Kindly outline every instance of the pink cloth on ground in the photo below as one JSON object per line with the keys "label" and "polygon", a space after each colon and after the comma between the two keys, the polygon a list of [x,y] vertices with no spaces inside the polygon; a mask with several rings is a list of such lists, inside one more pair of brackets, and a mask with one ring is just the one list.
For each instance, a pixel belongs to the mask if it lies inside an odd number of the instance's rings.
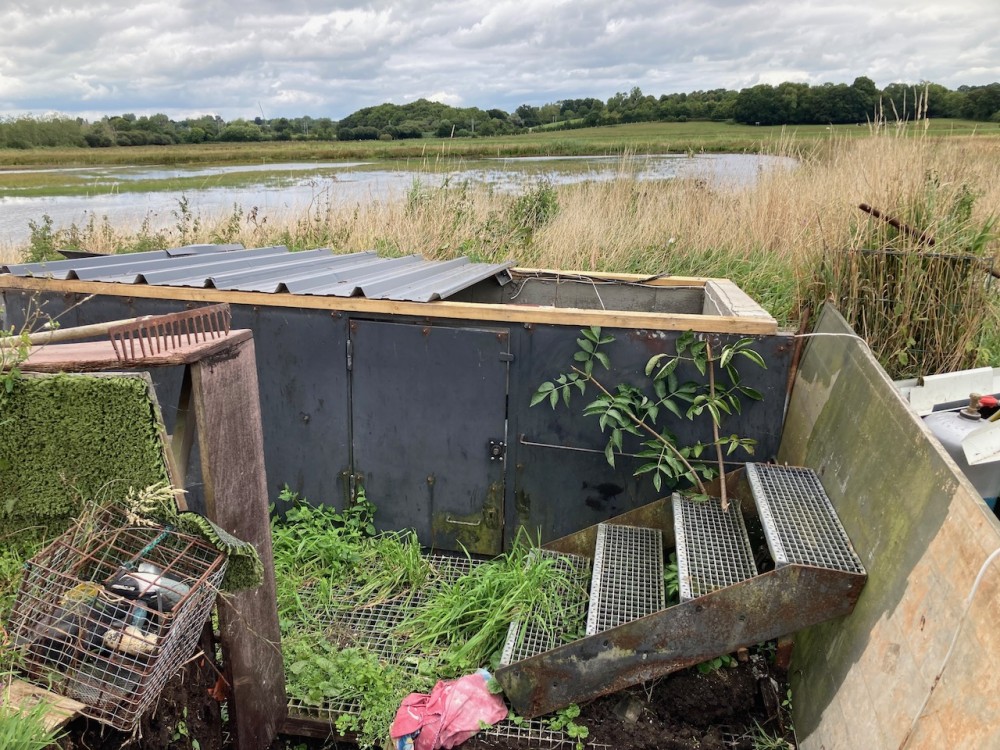
{"label": "pink cloth on ground", "polygon": [[505,718],[508,712],[501,696],[490,693],[486,686],[486,680],[482,674],[478,673],[450,681],[438,681],[430,695],[414,693],[404,699],[391,726],[390,735],[395,740],[420,730],[420,734],[414,740],[414,750],[432,750],[453,748],[476,734],[483,724],[491,725]]}

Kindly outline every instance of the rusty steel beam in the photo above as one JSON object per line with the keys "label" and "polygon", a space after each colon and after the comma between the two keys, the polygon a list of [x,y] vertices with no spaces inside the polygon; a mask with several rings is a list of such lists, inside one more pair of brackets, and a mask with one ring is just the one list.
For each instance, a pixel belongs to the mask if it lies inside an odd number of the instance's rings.
{"label": "rusty steel beam", "polygon": [[743,647],[751,646],[853,611],[867,576],[793,564],[771,571],[726,588],[502,668],[495,675],[517,713],[527,718],[535,717],[671,673]]}

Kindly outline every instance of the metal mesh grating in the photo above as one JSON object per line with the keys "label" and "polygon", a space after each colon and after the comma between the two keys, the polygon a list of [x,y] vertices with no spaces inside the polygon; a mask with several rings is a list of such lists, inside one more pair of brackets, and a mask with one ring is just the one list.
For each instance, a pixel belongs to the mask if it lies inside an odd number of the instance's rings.
{"label": "metal mesh grating", "polygon": [[572,632],[585,620],[588,601],[587,586],[590,576],[590,559],[580,556],[559,553],[547,550],[536,550],[532,554],[540,553],[543,557],[555,560],[557,566],[570,574],[576,584],[573,590],[558,592],[567,604],[562,617],[550,630],[529,618],[527,621],[519,620],[511,623],[500,664],[505,666],[555,648],[565,642],[567,637],[580,637],[581,634]]}
{"label": "metal mesh grating", "polygon": [[712,498],[699,502],[684,498],[675,492],[672,499],[674,512],[680,600],[687,601],[753,577],[757,573],[748,536],[739,507],[735,505],[724,513],[719,500]]}
{"label": "metal mesh grating", "polygon": [[[419,663],[396,649],[391,630],[406,616],[408,610],[425,601],[429,592],[418,591],[410,598],[380,603],[376,605],[329,613],[316,613],[319,620],[330,629],[330,638],[347,637],[374,653],[380,660],[414,672],[418,671]],[[550,729],[545,721],[536,719],[514,722],[505,720],[480,732],[478,737],[515,740],[520,748],[551,748],[576,746],[576,740],[562,732]],[[309,705],[297,698],[290,698],[288,704],[289,714],[334,723],[340,715],[360,715],[360,705],[355,701],[328,701],[320,707]],[[452,582],[484,561],[467,557],[436,553],[426,556],[443,580]],[[566,562],[576,570],[577,561],[583,561],[585,577],[590,560],[566,556],[573,559]],[[602,750],[606,745],[588,743],[587,747]]]}
{"label": "metal mesh grating", "polygon": [[586,634],[592,635],[663,609],[665,605],[662,533],[657,529],[606,524],[599,524]]}
{"label": "metal mesh grating", "polygon": [[865,570],[838,518],[832,505],[815,472],[809,468],[779,466],[766,464],[747,464],[746,470],[767,540],[776,565],[794,563],[864,575]]}

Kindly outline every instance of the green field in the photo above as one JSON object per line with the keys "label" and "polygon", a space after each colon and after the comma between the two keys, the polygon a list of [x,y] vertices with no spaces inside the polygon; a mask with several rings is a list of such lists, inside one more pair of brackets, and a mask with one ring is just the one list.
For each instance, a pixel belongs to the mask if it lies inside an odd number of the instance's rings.
{"label": "green field", "polygon": [[[429,139],[387,141],[222,143],[167,146],[14,150],[0,150],[0,169],[143,165],[251,164],[301,161],[386,160],[546,155],[609,155],[627,153],[676,153],[695,152],[728,153],[787,151],[792,143],[805,148],[838,137],[869,136],[871,128],[857,125],[823,126],[755,127],[722,122],[693,121],[685,123],[644,123],[563,131],[541,130],[526,134],[491,138]],[[1000,126],[980,122],[943,119],[904,125],[906,135],[1000,137]],[[16,176],[5,175],[5,184]]]}

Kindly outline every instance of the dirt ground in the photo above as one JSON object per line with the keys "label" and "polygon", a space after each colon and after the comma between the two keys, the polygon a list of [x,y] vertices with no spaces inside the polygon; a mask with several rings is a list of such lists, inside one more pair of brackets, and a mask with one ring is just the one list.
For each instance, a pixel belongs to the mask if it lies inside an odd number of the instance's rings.
{"label": "dirt ground", "polygon": [[228,744],[223,724],[221,705],[208,694],[216,681],[217,673],[202,658],[193,662],[168,682],[153,709],[144,716],[135,736],[111,729],[97,722],[82,718],[74,720],[66,726],[64,735],[56,745],[63,750],[178,750],[223,750]]}
{"label": "dirt ground", "polygon": [[[763,656],[753,656],[749,662],[703,674],[691,669],[673,674],[649,684],[600,698],[582,707],[577,723],[589,728],[586,744],[602,744],[612,749],[627,748],[634,750],[674,750],[689,749],[714,750],[753,749],[754,720],[775,735],[786,733],[780,713],[780,696],[785,696],[785,675],[776,673]],[[521,750],[521,745],[507,741],[474,737],[461,746],[465,750]]]}
{"label": "dirt ground", "polygon": [[[755,721],[772,736],[784,734],[789,743],[794,739],[781,704],[787,689],[784,674],[776,671],[763,654],[751,654],[747,662],[701,674],[696,668],[674,673],[652,683],[600,698],[582,706],[576,722],[590,729],[586,744],[634,750],[754,750]],[[202,661],[192,663],[168,684],[156,706],[141,722],[140,731],[134,736],[111,730],[95,722],[79,719],[69,724],[57,747],[68,750],[229,750],[233,745],[223,723],[222,707],[209,693],[216,680],[216,672]],[[355,747],[346,743],[314,740],[293,736],[279,736],[270,750],[330,750]],[[462,745],[463,750],[522,750],[523,742],[481,734]]]}
{"label": "dirt ground", "polygon": [[[759,724],[771,737],[783,735],[793,750],[794,737],[781,703],[787,692],[786,675],[775,670],[763,655],[751,655],[747,662],[703,674],[694,669],[678,672],[651,683],[601,698],[582,706],[580,716],[574,721],[590,730],[584,746],[603,745],[614,750],[753,750],[755,733]],[[354,747],[348,744],[280,736],[270,750],[330,750]],[[481,734],[462,744],[462,750],[524,750],[523,742]]]}

